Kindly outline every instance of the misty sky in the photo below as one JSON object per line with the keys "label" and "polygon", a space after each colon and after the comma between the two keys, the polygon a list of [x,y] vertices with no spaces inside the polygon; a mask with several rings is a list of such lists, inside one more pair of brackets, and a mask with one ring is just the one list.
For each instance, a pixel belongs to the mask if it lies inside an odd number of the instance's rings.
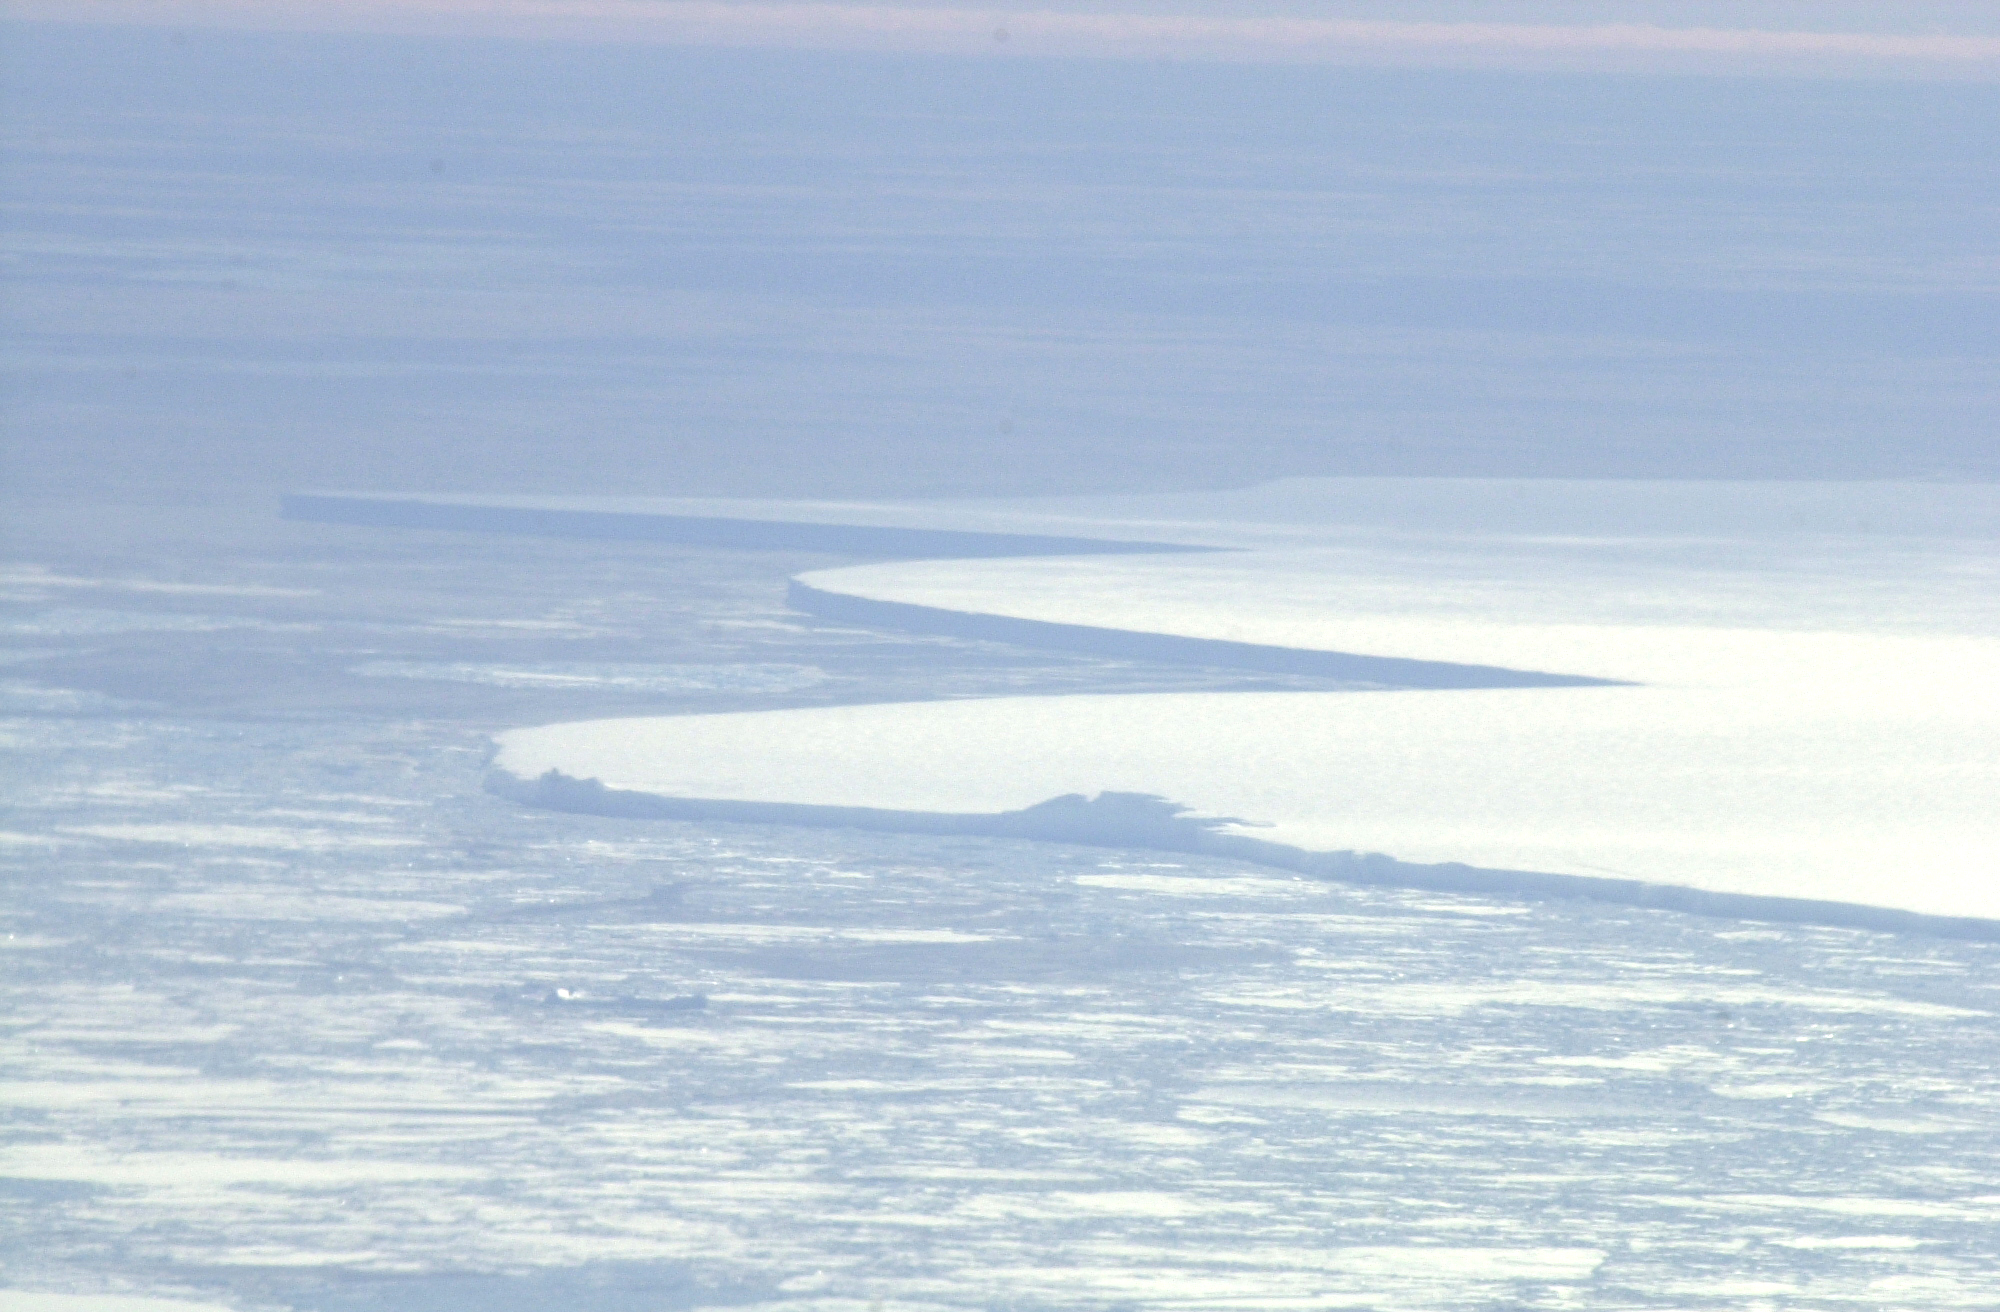
{"label": "misty sky", "polygon": [[[1274,4],[1255,13],[1322,23],[1307,63],[1244,57],[1243,10],[1216,5],[1069,5],[1067,26],[1004,6],[959,12],[907,39],[840,7],[571,5],[566,39],[516,39],[529,26],[447,5],[324,3],[292,6],[306,32],[248,30],[241,6],[103,4],[98,24],[7,27],[8,399],[5,481],[27,496],[260,500],[283,488],[817,494],[932,494],[1232,485],[1289,473],[1994,478],[1996,455],[1995,195],[2000,147],[1990,5]],[[1683,52],[1434,47],[1323,26],[1342,22],[1717,26],[1960,43],[1918,52],[1769,54],[1685,73]],[[1137,9],[1153,26],[1128,59],[1078,21]],[[1192,15],[1238,28],[1159,27]]]}

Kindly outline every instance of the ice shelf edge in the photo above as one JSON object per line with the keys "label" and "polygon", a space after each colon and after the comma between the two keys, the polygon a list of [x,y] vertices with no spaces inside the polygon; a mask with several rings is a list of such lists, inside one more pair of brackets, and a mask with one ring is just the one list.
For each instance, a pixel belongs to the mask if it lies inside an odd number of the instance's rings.
{"label": "ice shelf edge", "polygon": [[1376,853],[1309,850],[1219,830],[1229,819],[1191,817],[1183,805],[1150,794],[1105,792],[1093,797],[1070,793],[1012,812],[955,813],[670,796],[607,788],[598,779],[577,779],[553,769],[527,780],[495,766],[485,778],[489,793],[542,809],[620,818],[786,825],[881,832],[1006,838],[1219,857],[1349,884],[1489,896],[1525,901],[1579,900],[1727,919],[1821,926],[2000,943],[2000,919],[1943,916],[1856,903],[1725,892],[1631,879],[1482,868],[1459,863],[1417,864]]}

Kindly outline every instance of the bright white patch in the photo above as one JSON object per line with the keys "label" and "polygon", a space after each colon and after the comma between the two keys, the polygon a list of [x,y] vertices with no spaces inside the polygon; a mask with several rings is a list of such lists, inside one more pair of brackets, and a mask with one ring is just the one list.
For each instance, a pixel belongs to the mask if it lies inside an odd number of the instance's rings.
{"label": "bright white patch", "polygon": [[1085,1216],[1108,1216],[1166,1218],[1195,1216],[1219,1208],[1181,1195],[1149,1191],[1104,1191],[1100,1192],[1055,1192],[1026,1195],[986,1194],[961,1205],[960,1211],[969,1216],[1050,1219]]}
{"label": "bright white patch", "polygon": [[[1882,906],[1942,916],[2000,917],[2000,662],[2000,494],[1990,489],[1738,484],[1544,487],[1414,480],[1365,487],[1395,503],[1389,521],[1336,479],[1319,520],[1282,486],[1265,500],[1182,498],[1179,520],[1073,512],[1062,528],[1251,547],[1230,553],[915,562],[808,575],[813,587],[865,600],[1092,628],[1628,681],[1635,686],[1008,698],[561,725],[504,734],[499,766],[526,779],[552,769],[619,789],[677,797],[962,813],[1014,811],[1063,793],[1140,792],[1251,823],[1228,832],[1309,851],[1374,850],[1402,859],[1692,886],[1714,892]],[[1652,536],[1608,535],[1619,518]],[[1052,527],[1045,510],[1014,527]]]}
{"label": "bright white patch", "polygon": [[2000,814],[1989,801],[2000,794],[2000,706],[1943,676],[1928,688],[1861,683],[1848,701],[1823,688],[1792,698],[1776,688],[1694,692],[1645,687],[1360,694],[1265,693],[1063,697],[867,706],[558,725],[503,734],[499,766],[527,779],[552,769],[618,789],[672,796],[935,812],[996,812],[1022,809],[1061,793],[1150,792],[1217,814],[1267,822],[1235,833],[1308,850],[1379,850],[1405,860],[1646,880],[1729,892],[1893,906],[1932,914],[2000,917]]}
{"label": "bright white patch", "polygon": [[1660,1056],[1645,1055],[1618,1058],[1582,1057],[1545,1057],[1537,1059],[1538,1064],[1571,1067],[1583,1067],[1600,1069],[1657,1072],[1672,1069],[1674,1063]]}
{"label": "bright white patch", "polygon": [[1225,878],[1126,874],[1078,876],[1074,882],[1083,886],[1184,897],[1295,897],[1320,891],[1310,882],[1298,879],[1282,879],[1251,877]]}
{"label": "bright white patch", "polygon": [[1753,1100],[1782,1099],[1799,1097],[1822,1091],[1828,1086],[1823,1084],[1779,1081],[1767,1081],[1738,1084],[1719,1084],[1711,1086],[1711,1092],[1726,1098]]}

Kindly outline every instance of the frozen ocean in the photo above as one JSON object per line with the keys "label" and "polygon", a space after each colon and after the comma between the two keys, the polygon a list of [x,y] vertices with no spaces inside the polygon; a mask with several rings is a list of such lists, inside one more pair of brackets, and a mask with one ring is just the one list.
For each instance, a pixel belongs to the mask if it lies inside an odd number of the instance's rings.
{"label": "frozen ocean", "polygon": [[[1177,774],[1193,741],[1174,708],[1325,733],[1328,798],[1287,840],[1524,870],[1655,874],[1661,834],[1700,832],[1705,818],[1592,832],[1580,797],[1462,751],[1496,803],[1462,832],[1407,772],[1482,720],[1433,716],[1421,761],[1409,661],[1613,681],[1596,686],[1479,686],[1454,706],[1516,695],[1539,705],[1682,681],[1717,734],[1758,765],[1744,713],[1818,743],[1884,713],[1859,785],[1824,825],[1782,788],[1818,786],[1847,758],[1820,754],[1761,803],[1714,823],[1732,878],[1771,890],[1840,868],[1872,911],[1971,914],[1929,854],[1990,836],[2000,19],[1960,0],[1356,0],[1349,8],[1419,21],[1824,26],[1866,77],[1770,63],[1701,77],[1604,60],[1562,70],[1043,57],[1039,20],[910,5],[975,50],[515,40],[488,19],[881,25],[881,8],[609,0],[17,0],[0,20],[0,1312],[1137,1312],[1152,1309],[1675,1309],[1722,1312],[2000,1307],[2000,941],[1867,925],[1702,914],[1560,894],[1575,885],[1331,878],[1214,851],[771,823],[770,811],[593,815],[494,788],[500,754],[558,725],[843,723],[852,739],[809,753],[795,732],[737,754],[727,799],[1030,803],[1076,788],[1166,789],[1245,820],[1303,821],[1259,810],[1276,766]],[[1505,481],[1522,504],[1593,481],[1601,520],[1514,546],[1442,544],[1465,521],[1442,502],[1416,537],[1332,537],[1286,524],[1282,488],[1386,507],[1417,480]],[[1133,770],[1112,783],[1082,751],[1025,763],[964,731],[991,710],[1122,708]],[[1800,520],[1756,571],[1730,519],[1663,555],[1634,543],[1676,507],[1671,483],[1794,495]],[[1860,678],[1788,680],[1781,661],[1715,700],[1736,675],[1683,629],[1778,628],[1817,664],[1858,633],[1895,649]],[[645,541],[573,519],[618,498],[761,499],[762,528]],[[1209,552],[1012,557],[1008,533],[1182,544],[1186,523],[1275,517],[1232,545],[1284,569]],[[458,530],[280,515],[342,491],[457,497]],[[1079,0],[1049,27],[1110,32],[1118,9],[1234,19],[1222,0]],[[1124,627],[1169,640],[1084,651],[1020,642],[1025,625]],[[1377,654],[1258,666],[1185,658],[1204,642]],[[1562,647],[1554,631],[1581,607],[1669,640]],[[652,750],[649,780],[714,785],[721,756]],[[537,497],[542,536],[477,531],[500,498]],[[978,560],[916,549],[938,524],[988,534]],[[996,628],[876,622],[897,607],[991,617]],[[1719,781],[1683,772],[1660,795],[1699,812]],[[1627,808],[1641,755],[1591,776]],[[1875,47],[1971,52],[1915,71]],[[1270,0],[1271,13],[1322,16],[1321,0]],[[1770,868],[1740,859],[1767,820]]]}
{"label": "frozen ocean", "polygon": [[[1022,841],[585,816],[527,808],[483,790],[492,734],[515,725],[584,718],[1029,694],[1313,690],[1315,683],[830,625],[786,608],[787,576],[849,562],[824,555],[319,526],[207,512],[130,513],[83,546],[59,523],[16,526],[27,558],[6,576],[8,791],[0,1262],[16,1291],[141,1295],[237,1309],[1410,1307],[1985,1307],[2000,1299],[2000,944],[1604,907],[1360,887],[1220,860]],[[67,1308],[14,1292],[0,1307]]]}

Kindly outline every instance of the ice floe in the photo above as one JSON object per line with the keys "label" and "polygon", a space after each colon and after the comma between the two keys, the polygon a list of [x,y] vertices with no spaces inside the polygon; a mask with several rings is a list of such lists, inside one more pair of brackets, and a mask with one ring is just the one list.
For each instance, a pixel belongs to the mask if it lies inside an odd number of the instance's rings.
{"label": "ice floe", "polygon": [[590,722],[504,734],[497,763],[503,787],[546,804],[641,813],[838,823],[1203,848],[1295,865],[1308,854],[1372,852],[1419,864],[1520,874],[1515,887],[1781,918],[1843,919],[1829,908],[1869,907],[1964,922],[2000,920],[2000,829],[1988,801],[2000,786],[2000,490],[1977,485],[1316,478],[1224,493],[1007,502],[869,504],[401,497],[294,500],[291,512],[368,521],[777,547],[821,546],[935,557],[816,572],[794,582],[795,604],[834,619],[1145,660],[1228,666],[1346,683],[1344,690],[1011,698]]}
{"label": "ice floe", "polygon": [[[1327,653],[1385,662],[1394,690],[1046,697],[842,707],[558,725],[504,734],[498,766],[524,782],[552,772],[620,793],[844,812],[981,818],[1024,811],[1061,794],[1146,794],[1185,806],[1201,831],[1298,852],[1378,851],[1398,859],[1700,890],[1716,895],[1890,908],[1932,917],[2000,919],[2000,671],[2000,496],[1993,488],[1904,485],[1486,483],[1466,480],[1304,480],[1242,493],[1019,505],[1001,524],[1223,548],[1207,552],[904,561],[808,574],[805,588],[941,628],[1122,654],[1134,635],[1219,644],[1218,652]],[[982,630],[997,619],[1042,630]]]}

